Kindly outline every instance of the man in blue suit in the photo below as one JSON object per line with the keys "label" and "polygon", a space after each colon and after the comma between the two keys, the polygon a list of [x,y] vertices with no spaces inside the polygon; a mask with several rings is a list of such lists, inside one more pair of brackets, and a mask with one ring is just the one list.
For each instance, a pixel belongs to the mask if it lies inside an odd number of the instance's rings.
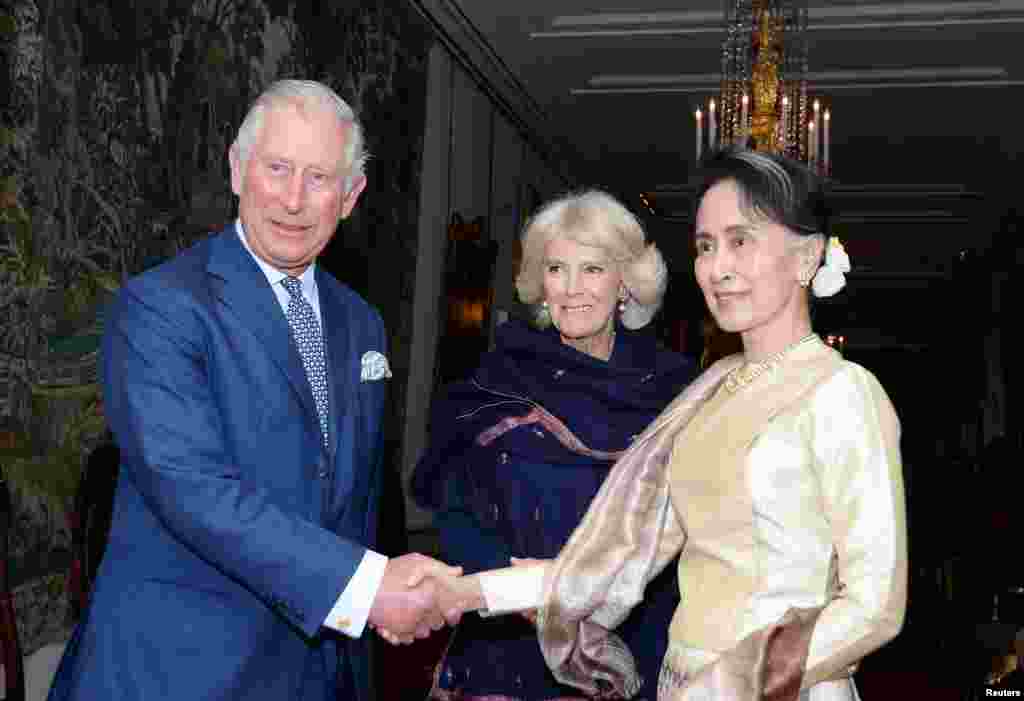
{"label": "man in blue suit", "polygon": [[316,258],[355,205],[365,185],[361,128],[350,108],[328,87],[307,81],[282,81],[271,86],[254,104],[230,150],[232,188],[239,197],[239,220],[226,230],[128,282],[108,313],[103,355],[105,408],[122,454],[110,539],[88,609],[67,648],[50,699],[294,700],[369,699],[367,624],[409,640],[458,619],[458,610],[441,611],[438,584],[427,575],[457,575],[459,570],[416,554],[389,559],[373,551],[380,484],[381,415],[388,372],[384,329],[376,310],[316,265]]}

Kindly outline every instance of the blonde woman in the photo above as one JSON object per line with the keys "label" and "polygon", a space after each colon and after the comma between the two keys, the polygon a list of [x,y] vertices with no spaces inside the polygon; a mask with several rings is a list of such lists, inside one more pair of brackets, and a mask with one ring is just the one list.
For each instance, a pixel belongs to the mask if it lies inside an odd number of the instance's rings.
{"label": "blonde woman", "polygon": [[[662,301],[667,270],[656,248],[647,242],[638,220],[609,194],[592,190],[565,196],[547,204],[528,222],[523,235],[523,256],[517,282],[520,298],[534,308],[533,324],[512,320],[497,329],[496,348],[466,380],[451,385],[433,412],[431,443],[414,474],[413,493],[420,505],[435,510],[444,557],[472,572],[508,566],[511,557],[544,558],[554,557],[584,513],[615,460],[693,376],[694,363],[659,346],[651,334],[637,330],[648,324]],[[541,700],[582,696],[580,691],[559,683],[545,665],[532,623],[520,616],[485,618],[465,617],[437,674],[434,698]],[[668,641],[663,622],[679,601],[674,571],[667,571],[648,587],[648,600],[631,614],[620,630],[633,648],[642,677],[641,695],[654,699],[657,674]]]}

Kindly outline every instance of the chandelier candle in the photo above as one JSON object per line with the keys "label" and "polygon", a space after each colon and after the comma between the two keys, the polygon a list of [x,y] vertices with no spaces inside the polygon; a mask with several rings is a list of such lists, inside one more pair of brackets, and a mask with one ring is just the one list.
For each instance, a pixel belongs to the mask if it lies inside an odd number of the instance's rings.
{"label": "chandelier candle", "polygon": [[702,155],[702,111],[698,108],[695,113],[696,121],[696,159],[699,160]]}
{"label": "chandelier candle", "polygon": [[806,163],[821,175],[828,177],[831,169],[829,123],[830,113],[822,99],[809,100],[807,80],[808,62],[808,9],[807,0],[728,0],[725,12],[726,37],[722,44],[722,73],[718,94],[711,97],[704,110],[696,110],[696,156],[700,159],[706,142],[708,149],[723,145],[735,145],[763,152],[779,153]]}

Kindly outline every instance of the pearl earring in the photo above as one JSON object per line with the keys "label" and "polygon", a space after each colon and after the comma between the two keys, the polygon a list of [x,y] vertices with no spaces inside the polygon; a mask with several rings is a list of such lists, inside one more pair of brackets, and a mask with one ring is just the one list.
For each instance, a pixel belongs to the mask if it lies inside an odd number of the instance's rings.
{"label": "pearl earring", "polygon": [[541,303],[541,308],[547,310],[549,306],[548,302],[545,300],[544,299]]}

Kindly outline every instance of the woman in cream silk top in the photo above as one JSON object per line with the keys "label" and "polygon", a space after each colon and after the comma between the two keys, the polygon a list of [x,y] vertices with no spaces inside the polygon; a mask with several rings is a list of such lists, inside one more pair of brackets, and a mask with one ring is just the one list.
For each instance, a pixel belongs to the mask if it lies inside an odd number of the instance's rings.
{"label": "woman in cream silk top", "polygon": [[538,635],[547,662],[560,680],[609,697],[630,697],[638,682],[629,653],[611,631],[642,597],[644,585],[678,553],[681,603],[669,624],[670,642],[659,680],[658,699],[847,701],[859,698],[851,675],[859,660],[897,635],[904,619],[907,574],[905,518],[897,417],[882,387],[868,370],[844,359],[812,333],[808,297],[832,295],[842,287],[850,264],[838,242],[828,242],[820,182],[805,166],[781,157],[740,150],[717,152],[705,164],[695,228],[695,274],[712,316],[723,330],[740,333],[744,352],[717,362],[656,419],[614,467],[581,523],[555,560],[483,573],[449,583],[451,597],[492,614],[538,607]]}

